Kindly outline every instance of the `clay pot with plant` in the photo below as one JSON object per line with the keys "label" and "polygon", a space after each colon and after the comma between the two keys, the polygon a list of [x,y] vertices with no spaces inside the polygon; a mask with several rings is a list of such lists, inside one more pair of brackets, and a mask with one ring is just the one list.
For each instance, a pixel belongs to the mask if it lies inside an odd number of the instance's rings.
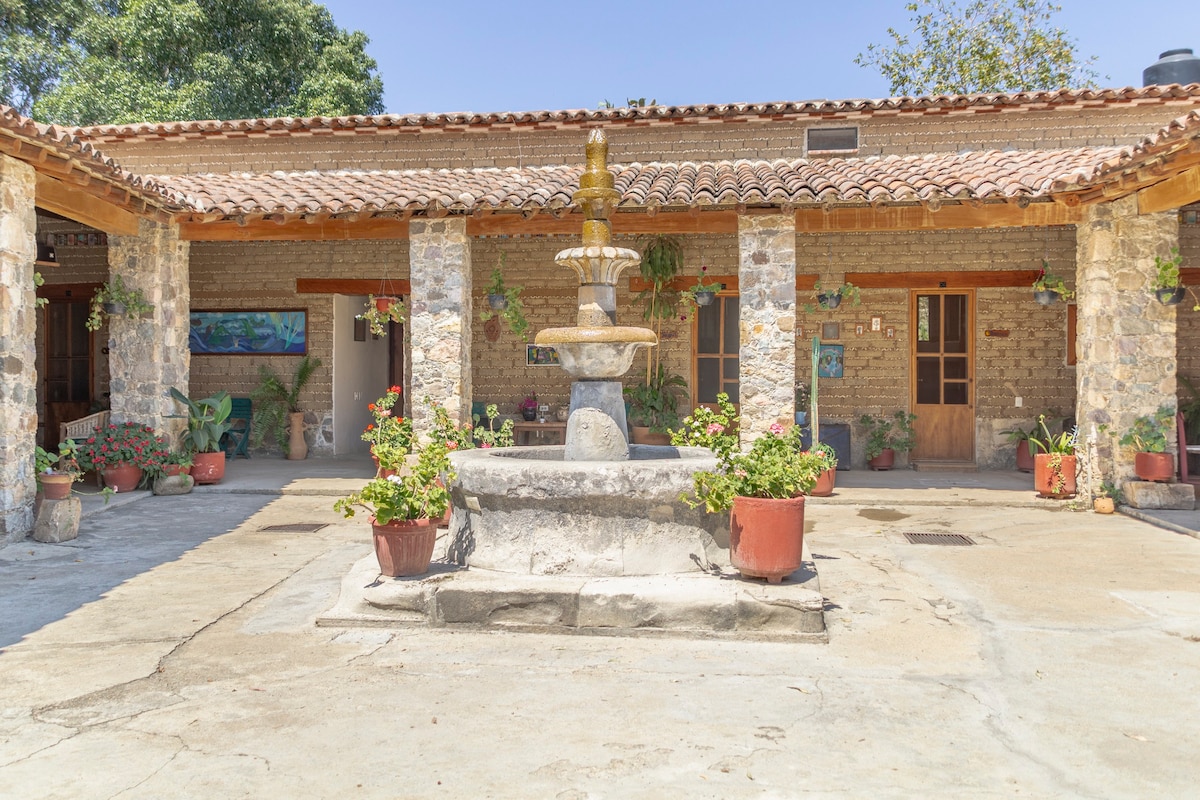
{"label": "clay pot with plant", "polygon": [[818,310],[832,310],[838,308],[844,300],[857,307],[861,301],[860,290],[852,283],[846,282],[832,289],[823,287],[819,280],[814,283],[815,304],[805,304],[806,313],[814,313]]}
{"label": "clay pot with plant", "polygon": [[194,400],[184,395],[173,386],[170,391],[171,397],[187,408],[187,427],[181,435],[181,443],[186,453],[191,453],[193,462],[191,474],[196,484],[215,484],[224,478],[226,454],[221,450],[221,439],[231,426],[229,419],[232,409],[232,401],[227,392],[221,392],[199,400]]}
{"label": "clay pot with plant", "polygon": [[92,332],[100,329],[106,317],[122,317],[134,321],[155,308],[146,298],[141,289],[127,287],[124,283],[122,277],[118,274],[99,287],[90,302],[90,311],[85,327]]}
{"label": "clay pot with plant", "polygon": [[1171,407],[1164,405],[1151,414],[1139,416],[1119,440],[1120,446],[1132,448],[1135,452],[1134,469],[1135,473],[1142,481],[1169,482],[1174,478],[1175,467],[1173,454],[1168,452],[1168,434],[1175,422],[1175,412]]}
{"label": "clay pot with plant", "polygon": [[406,318],[403,305],[398,297],[386,295],[369,295],[363,312],[357,315],[356,319],[365,320],[372,334],[376,336],[386,336],[389,328],[389,323],[402,324]]}
{"label": "clay pot with plant", "polygon": [[894,465],[896,452],[907,452],[916,445],[916,435],[913,425],[917,416],[900,409],[890,416],[863,414],[858,421],[866,430],[866,454],[868,466],[873,470],[884,471],[891,469]]}
{"label": "clay pot with plant", "polygon": [[678,404],[686,388],[686,382],[681,376],[668,373],[664,365],[660,364],[648,382],[625,387],[624,394],[629,406],[629,419],[631,438],[636,444],[667,445],[671,442],[670,431],[679,426]]}
{"label": "clay pot with plant", "polygon": [[297,363],[290,384],[266,365],[260,365],[259,372],[260,383],[251,396],[255,404],[252,444],[258,448],[266,437],[273,438],[289,460],[302,460],[307,457],[308,446],[305,436],[304,412],[300,407],[300,395],[322,363],[321,359],[305,354]]}
{"label": "clay pot with plant", "polygon": [[1039,417],[1040,435],[1031,439],[1039,451],[1035,457],[1034,484],[1039,496],[1054,499],[1073,497],[1077,490],[1077,426],[1053,435],[1049,430],[1044,414]]}

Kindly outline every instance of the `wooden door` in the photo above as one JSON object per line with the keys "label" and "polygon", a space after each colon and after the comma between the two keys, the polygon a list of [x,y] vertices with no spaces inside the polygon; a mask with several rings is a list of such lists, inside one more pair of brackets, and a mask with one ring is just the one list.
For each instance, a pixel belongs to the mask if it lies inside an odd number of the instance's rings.
{"label": "wooden door", "polygon": [[734,294],[722,294],[717,297],[711,305],[697,307],[693,330],[693,390],[692,407],[703,405],[715,407],[718,393],[725,392],[736,407],[740,404],[739,377],[740,332],[739,327],[739,297]]}
{"label": "wooden door", "polygon": [[917,443],[912,455],[913,462],[938,461],[974,463],[975,447],[973,307],[974,291],[919,290],[912,293],[910,314],[912,347],[910,372],[912,411],[918,416],[915,425]]}
{"label": "wooden door", "polygon": [[89,415],[93,402],[93,373],[91,335],[85,326],[90,304],[85,300],[54,298],[45,307],[43,376],[45,406],[43,440],[48,450],[58,444],[59,424]]}

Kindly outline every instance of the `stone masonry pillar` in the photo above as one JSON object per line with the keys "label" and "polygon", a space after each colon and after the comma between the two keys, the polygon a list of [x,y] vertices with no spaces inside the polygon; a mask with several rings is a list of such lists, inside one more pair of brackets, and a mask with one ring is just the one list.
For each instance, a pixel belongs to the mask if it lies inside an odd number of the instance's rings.
{"label": "stone masonry pillar", "polygon": [[110,236],[108,252],[110,277],[119,274],[127,288],[139,288],[155,308],[141,319],[131,320],[122,317],[109,319],[109,362],[112,418],[114,422],[134,421],[148,424],[174,444],[178,435],[186,426],[186,419],[173,417],[186,412],[169,395],[170,388],[175,387],[185,394],[189,393],[190,355],[188,342],[190,301],[189,274],[189,242],[180,240],[178,225],[141,220],[138,236]]}
{"label": "stone masonry pillar", "polygon": [[410,399],[415,433],[422,436],[431,429],[431,416],[422,400],[427,396],[442,404],[452,419],[460,423],[470,420],[471,384],[471,328],[472,306],[471,246],[464,218],[410,221],[410,283],[411,287],[409,328],[411,339]]}
{"label": "stone masonry pillar", "polygon": [[743,447],[767,432],[773,423],[791,424],[794,414],[796,289],[795,221],[791,215],[739,216],[740,374],[740,410]]}
{"label": "stone masonry pillar", "polygon": [[33,525],[33,507],[36,488],[33,462],[37,431],[36,397],[37,382],[35,337],[36,315],[34,276],[36,252],[35,173],[32,166],[0,154],[0,545],[18,542],[26,537]]}
{"label": "stone masonry pillar", "polygon": [[[1150,289],[1155,272],[1155,257],[1169,257],[1170,249],[1178,244],[1178,215],[1174,212],[1138,215],[1136,196],[1087,207],[1077,229],[1077,400],[1076,415],[1083,444],[1096,429],[1096,454],[1090,486],[1079,485],[1080,495],[1094,495],[1102,479],[1119,483],[1134,479],[1132,453],[1116,445],[1116,438],[1124,433],[1136,417],[1151,413],[1163,405],[1176,408],[1176,309],[1159,303]],[[1174,425],[1167,434],[1172,449],[1177,445]],[[1106,425],[1111,433],[1100,432],[1100,425]]]}

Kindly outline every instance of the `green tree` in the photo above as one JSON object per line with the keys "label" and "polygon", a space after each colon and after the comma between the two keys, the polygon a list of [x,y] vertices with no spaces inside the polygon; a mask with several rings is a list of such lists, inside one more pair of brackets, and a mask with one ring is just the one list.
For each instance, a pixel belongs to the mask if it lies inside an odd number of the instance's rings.
{"label": "green tree", "polygon": [[29,115],[36,100],[56,82],[61,71],[80,54],[71,39],[72,32],[80,22],[95,13],[96,7],[92,0],[56,0],[49,2],[34,0],[0,0],[0,102],[13,107],[22,114]]}
{"label": "green tree", "polygon": [[914,30],[907,36],[889,27],[892,44],[872,44],[855,58],[856,65],[877,67],[890,82],[890,91],[896,95],[947,94],[1041,90],[1094,86],[1098,75],[1091,67],[1096,57],[1079,60],[1074,42],[1062,28],[1051,26],[1050,19],[1062,8],[1044,0],[974,0],[962,8],[956,0],[921,0],[904,6],[913,14]]}
{"label": "green tree", "polygon": [[[52,28],[31,11],[15,33],[44,47],[51,30],[68,54],[35,80],[5,68],[3,101],[19,96],[37,120],[66,124],[120,123],[190,119],[228,119],[285,116],[366,114],[382,112],[382,84],[375,61],[366,54],[367,36],[338,28],[326,8],[309,0],[66,0],[76,6],[68,24],[65,16],[53,16],[59,27]],[[0,4],[16,4],[29,8],[52,4],[33,0],[0,0]]]}

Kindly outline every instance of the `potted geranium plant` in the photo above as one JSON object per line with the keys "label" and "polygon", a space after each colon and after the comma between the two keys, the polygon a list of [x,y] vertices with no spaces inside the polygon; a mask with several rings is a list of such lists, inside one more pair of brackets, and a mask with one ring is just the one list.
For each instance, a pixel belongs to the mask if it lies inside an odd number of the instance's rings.
{"label": "potted geranium plant", "polygon": [[1051,434],[1046,423],[1045,414],[1038,417],[1041,436],[1030,439],[1039,450],[1035,458],[1035,488],[1040,496],[1050,498],[1059,499],[1074,496],[1076,492],[1077,466],[1077,426],[1057,434]]}
{"label": "potted geranium plant", "polygon": [[909,451],[916,445],[916,437],[913,425],[917,416],[899,409],[890,417],[881,415],[863,414],[858,422],[865,427],[867,436],[866,453],[869,467],[874,470],[883,471],[891,469],[894,465],[895,453]]}
{"label": "potted geranium plant", "polygon": [[387,336],[389,322],[402,323],[406,320],[403,306],[399,298],[388,295],[375,296],[369,295],[363,312],[355,318],[367,321],[370,330],[374,336]]}
{"label": "potted geranium plant", "polygon": [[660,363],[648,382],[625,387],[624,394],[629,404],[629,422],[632,440],[640,444],[667,445],[670,441],[670,430],[680,424],[678,413],[678,401],[687,384],[682,377],[667,372],[665,366]]}
{"label": "potted geranium plant", "polygon": [[819,442],[812,446],[810,451],[819,459],[818,465],[819,471],[816,483],[812,489],[806,493],[811,496],[822,497],[831,496],[835,490],[837,459],[836,452],[832,446],[824,442]]}
{"label": "potted geranium plant", "polygon": [[448,458],[449,450],[445,442],[435,439],[416,449],[416,460],[404,473],[371,479],[361,490],[335,502],[334,508],[348,518],[355,516],[355,506],[364,508],[370,513],[375,552],[382,574],[391,577],[420,575],[428,570],[436,538],[436,527],[449,509],[450,495],[444,484],[455,477]]}
{"label": "potted geranium plant", "polygon": [[98,288],[91,301],[89,317],[85,323],[87,329],[93,331],[99,330],[106,316],[123,316],[132,320],[138,319],[142,314],[153,310],[154,306],[148,300],[140,288],[130,288],[125,285],[119,273]]}
{"label": "potted geranium plant", "polygon": [[77,450],[76,458],[80,469],[84,471],[93,469],[100,472],[105,484],[115,492],[122,493],[133,491],[141,482],[147,468],[151,468],[160,463],[169,451],[167,444],[148,426],[133,421],[96,428],[87,439],[76,442]]}
{"label": "potted geranium plant", "polygon": [[710,514],[730,510],[730,561],[743,576],[764,578],[770,583],[779,583],[801,566],[804,528],[804,494],[812,490],[825,461],[820,454],[802,449],[799,426],[784,427],[777,422],[744,453],[731,449],[724,455],[719,455],[716,470],[697,472],[694,477],[694,496],[681,498],[693,508],[703,505]]}
{"label": "potted geranium plant", "polygon": [[524,307],[521,300],[522,286],[506,287],[503,276],[503,268],[506,262],[505,254],[501,252],[499,265],[492,272],[486,291],[488,306],[480,312],[480,320],[486,322],[497,316],[506,323],[513,334],[527,340],[527,332],[529,325],[524,313]]}
{"label": "potted geranium plant", "polygon": [[405,458],[410,452],[413,438],[412,421],[401,414],[396,413],[395,407],[402,394],[402,387],[393,385],[382,397],[367,406],[373,417],[373,422],[368,424],[361,437],[365,441],[369,442],[372,456],[376,466],[378,475],[384,477],[397,471],[403,466]]}
{"label": "potted geranium plant", "polygon": [[1182,301],[1186,288],[1182,285],[1180,271],[1183,259],[1177,246],[1170,249],[1170,258],[1164,259],[1159,256],[1155,256],[1155,265],[1156,273],[1152,283],[1152,288],[1159,302],[1165,305],[1176,305]]}
{"label": "potted geranium plant", "polygon": [[1042,305],[1051,305],[1059,299],[1068,300],[1075,294],[1067,288],[1062,278],[1049,272],[1049,263],[1043,259],[1041,270],[1032,285],[1035,301]]}
{"label": "potted geranium plant", "polygon": [[1153,413],[1137,417],[1131,426],[1119,440],[1120,446],[1131,447],[1135,452],[1134,470],[1138,477],[1144,481],[1169,482],[1174,476],[1175,468],[1173,455],[1167,451],[1169,430],[1175,423],[1175,410],[1165,405],[1160,407]]}
{"label": "potted geranium plant", "polygon": [[223,479],[225,468],[225,453],[221,450],[220,439],[230,428],[229,416],[232,410],[232,401],[228,393],[222,391],[202,400],[191,400],[172,386],[170,395],[187,408],[187,427],[181,436],[181,442],[186,451],[192,454],[193,462],[191,474],[196,484],[214,484]]}
{"label": "potted geranium plant", "polygon": [[739,420],[736,409],[730,401],[727,393],[722,392],[717,395],[717,410],[704,406],[700,406],[684,419],[679,429],[671,431],[670,444],[678,446],[703,447],[709,449],[720,460],[730,457],[739,445],[738,426]]}

